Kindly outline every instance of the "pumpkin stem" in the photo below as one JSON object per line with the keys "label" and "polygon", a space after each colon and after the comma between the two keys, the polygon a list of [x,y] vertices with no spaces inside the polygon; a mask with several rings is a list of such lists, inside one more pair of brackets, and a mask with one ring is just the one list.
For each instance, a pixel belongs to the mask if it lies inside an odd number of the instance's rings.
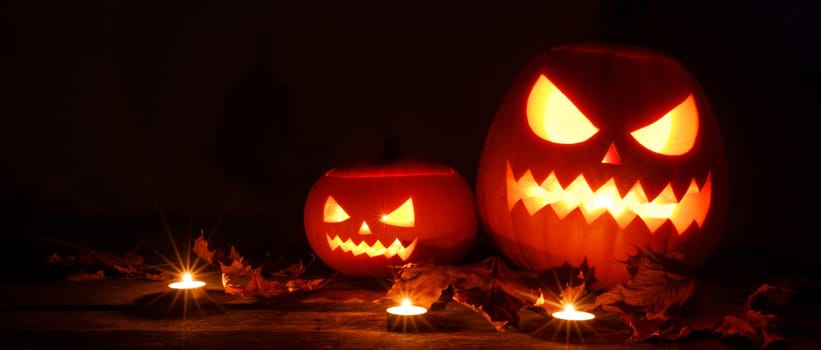
{"label": "pumpkin stem", "polygon": [[399,141],[394,138],[389,137],[384,139],[383,146],[383,152],[382,161],[388,162],[402,157],[400,149]]}

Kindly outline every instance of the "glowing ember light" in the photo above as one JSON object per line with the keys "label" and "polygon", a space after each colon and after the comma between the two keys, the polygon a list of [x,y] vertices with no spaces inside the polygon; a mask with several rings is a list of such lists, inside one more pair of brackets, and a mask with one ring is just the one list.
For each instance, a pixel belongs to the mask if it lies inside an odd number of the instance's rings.
{"label": "glowing ember light", "polygon": [[169,284],[168,286],[173,289],[191,289],[203,287],[206,283],[202,281],[198,281],[194,280],[191,273],[185,272],[182,276],[182,281]]}
{"label": "glowing ember light", "polygon": [[416,306],[412,305],[410,299],[402,299],[400,306],[396,306],[388,308],[387,311],[390,314],[404,316],[410,316],[421,315],[427,312],[426,308],[420,306]]}
{"label": "glowing ember light", "polygon": [[552,313],[552,317],[560,319],[570,321],[584,321],[593,319],[596,317],[591,313],[581,311],[577,311],[572,304],[568,304],[564,306],[564,311],[559,311]]}

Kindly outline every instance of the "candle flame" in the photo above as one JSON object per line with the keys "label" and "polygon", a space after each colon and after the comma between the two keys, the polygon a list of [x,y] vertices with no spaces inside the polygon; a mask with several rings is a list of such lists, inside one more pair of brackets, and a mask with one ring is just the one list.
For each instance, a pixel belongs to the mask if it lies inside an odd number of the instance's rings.
{"label": "candle flame", "polygon": [[567,304],[563,307],[563,311],[559,311],[552,313],[552,317],[560,319],[570,321],[584,321],[593,319],[596,317],[591,313],[580,311],[576,311],[575,307],[571,304]]}
{"label": "candle flame", "polygon": [[186,272],[182,274],[180,282],[175,282],[168,285],[171,289],[191,289],[203,287],[206,283],[202,281],[194,281],[193,276],[190,272]]}
{"label": "candle flame", "polygon": [[426,313],[427,309],[423,307],[417,306],[412,305],[411,301],[407,297],[401,301],[399,306],[390,307],[387,310],[388,313],[396,315],[410,316],[415,315],[420,315]]}

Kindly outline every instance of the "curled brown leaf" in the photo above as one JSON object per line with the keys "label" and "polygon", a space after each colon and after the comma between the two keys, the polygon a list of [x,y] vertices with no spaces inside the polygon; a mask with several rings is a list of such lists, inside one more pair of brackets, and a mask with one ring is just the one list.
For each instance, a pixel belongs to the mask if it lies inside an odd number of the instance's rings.
{"label": "curled brown leaf", "polygon": [[512,269],[507,266],[504,261],[496,257],[492,257],[472,265],[459,266],[426,264],[404,266],[398,269],[393,284],[386,297],[396,302],[409,297],[414,304],[429,307],[441,299],[444,293],[452,291],[452,299],[470,308],[480,314],[497,330],[503,331],[509,327],[519,328],[520,312],[523,308],[535,306],[543,300],[542,282],[537,274]]}
{"label": "curled brown leaf", "polygon": [[207,241],[204,237],[204,233],[201,232],[201,234],[195,241],[192,250],[195,254],[197,256],[208,264],[214,264],[214,257],[216,250],[210,250],[209,245]]}
{"label": "curled brown leaf", "polygon": [[228,256],[220,253],[218,249],[211,249],[202,234],[195,242],[192,249],[201,258],[212,265],[218,266],[222,274],[222,282],[225,293],[231,295],[240,295],[246,297],[263,297],[267,298],[302,291],[310,291],[320,288],[326,280],[321,278],[317,279],[302,279],[301,276],[306,272],[307,268],[314,260],[313,256],[307,265],[300,261],[273,272],[266,272],[263,267],[255,267],[248,263],[235,247],[231,245]]}
{"label": "curled brown leaf", "polygon": [[99,270],[93,273],[80,272],[72,274],[67,277],[67,280],[74,281],[94,281],[101,280],[105,279],[105,275],[103,270]]}

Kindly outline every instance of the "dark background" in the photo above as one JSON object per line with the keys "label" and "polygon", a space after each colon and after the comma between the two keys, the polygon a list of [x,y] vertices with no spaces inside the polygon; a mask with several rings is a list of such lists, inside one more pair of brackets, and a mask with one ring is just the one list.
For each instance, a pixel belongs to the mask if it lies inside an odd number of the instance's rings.
{"label": "dark background", "polygon": [[[0,69],[0,207],[4,266],[14,263],[22,277],[49,252],[84,248],[121,251],[140,246],[146,256],[153,248],[164,254],[170,249],[169,236],[182,242],[202,229],[217,242],[236,245],[242,253],[302,254],[307,247],[302,228],[302,207],[310,186],[325,170],[352,160],[379,157],[384,137],[398,138],[405,153],[436,160],[454,167],[473,185],[484,136],[503,94],[519,69],[539,52],[559,44],[595,40],[636,43],[674,56],[696,76],[710,99],[724,134],[732,178],[730,213],[719,254],[738,256],[738,265],[816,272],[817,228],[815,168],[818,160],[819,70],[819,6],[811,0],[726,2],[688,1],[562,1],[475,3],[370,2],[78,1],[5,2],[0,9],[2,43]],[[481,239],[473,256],[493,253]]]}

